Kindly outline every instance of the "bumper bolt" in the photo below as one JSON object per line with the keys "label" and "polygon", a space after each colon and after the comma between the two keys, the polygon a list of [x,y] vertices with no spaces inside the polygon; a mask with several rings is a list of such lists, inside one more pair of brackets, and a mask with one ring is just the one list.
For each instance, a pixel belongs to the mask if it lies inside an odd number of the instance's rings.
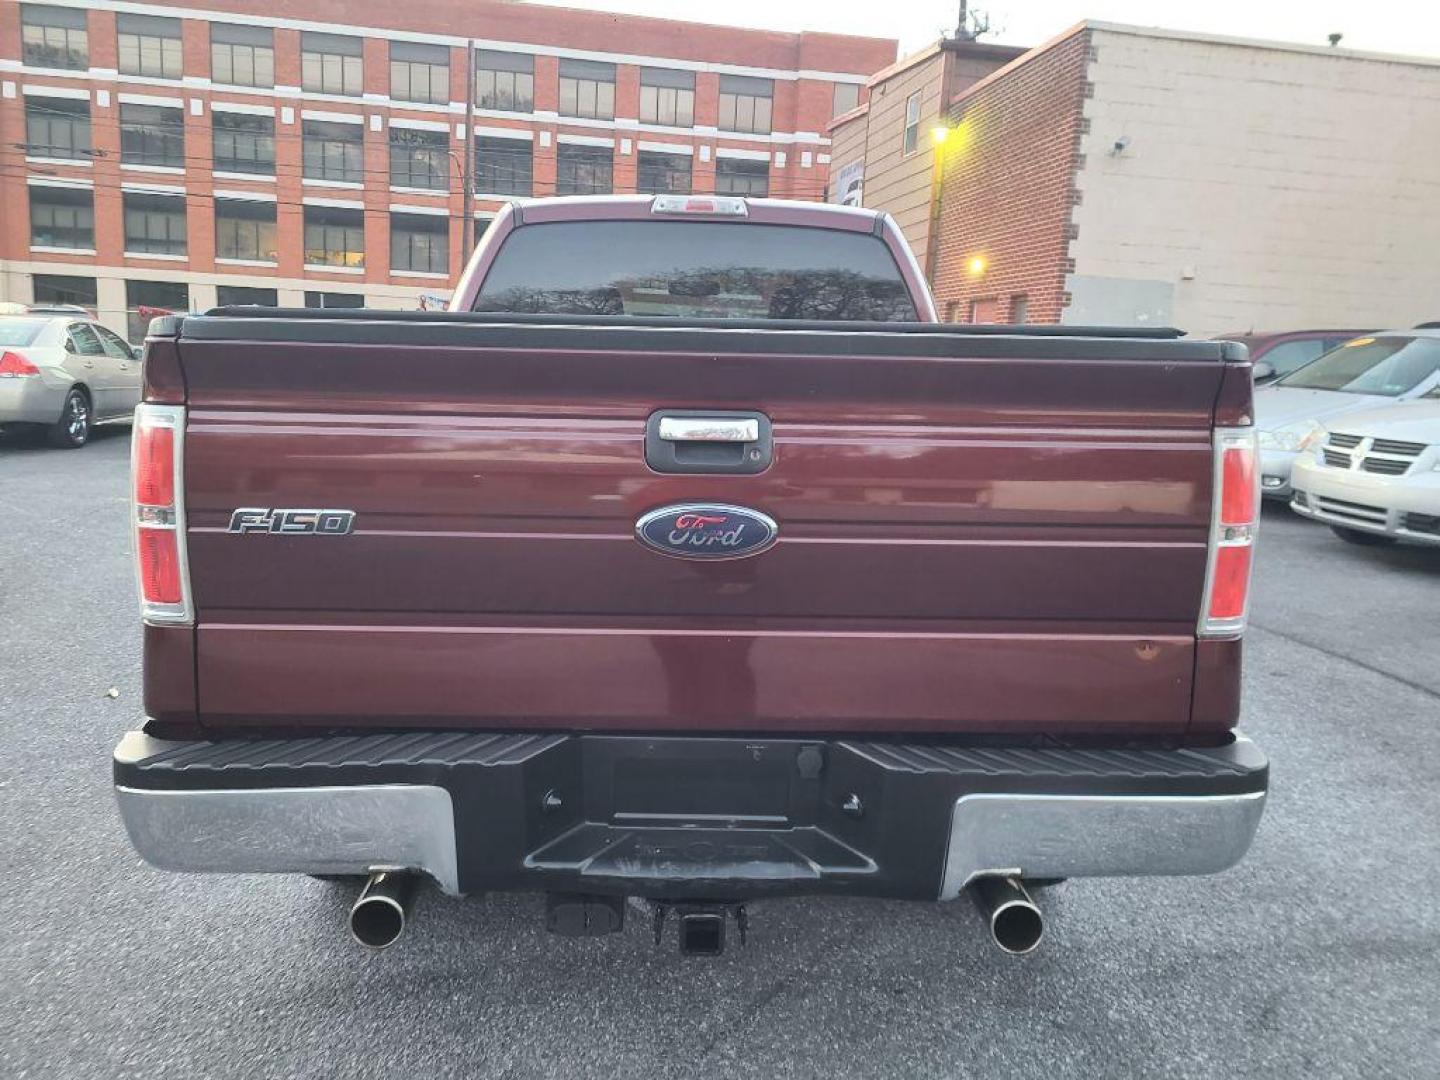
{"label": "bumper bolt", "polygon": [[857,793],[851,793],[846,798],[841,807],[842,811],[851,818],[858,819],[862,817],[864,812],[864,808],[863,801]]}
{"label": "bumper bolt", "polygon": [[547,813],[552,813],[559,810],[563,807],[563,801],[560,795],[553,789],[546,792],[542,800],[542,810]]}

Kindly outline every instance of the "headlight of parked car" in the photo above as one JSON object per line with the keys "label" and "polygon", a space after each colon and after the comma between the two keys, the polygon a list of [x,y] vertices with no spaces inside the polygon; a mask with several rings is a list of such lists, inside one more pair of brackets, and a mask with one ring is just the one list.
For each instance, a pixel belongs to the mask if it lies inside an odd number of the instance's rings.
{"label": "headlight of parked car", "polygon": [[1306,421],[1287,425],[1268,431],[1260,431],[1258,439],[1261,449],[1279,450],[1293,453],[1305,448],[1313,437],[1323,436],[1325,429],[1315,421]]}

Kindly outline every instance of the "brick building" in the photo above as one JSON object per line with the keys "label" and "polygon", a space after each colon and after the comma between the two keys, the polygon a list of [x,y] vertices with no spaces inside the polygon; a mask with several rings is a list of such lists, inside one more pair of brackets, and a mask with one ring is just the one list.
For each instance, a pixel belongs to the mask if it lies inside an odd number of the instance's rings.
{"label": "brick building", "polygon": [[[821,199],[830,166],[829,120],[864,100],[866,78],[895,59],[895,42],[818,33],[785,34],[486,0],[433,0],[416,6],[369,0],[184,0],[163,4],[89,0],[6,3],[0,18],[0,301],[81,302],[119,332],[139,337],[148,308],[195,310],[226,302],[415,307],[422,292],[446,293],[461,269],[464,232],[461,173],[470,158],[476,231],[510,196],[687,190]],[[467,118],[469,47],[474,42],[473,114]]]}
{"label": "brick building", "polygon": [[964,90],[1027,51],[1022,48],[956,39],[941,39],[878,72],[867,82],[867,100],[831,121],[833,173],[830,201],[855,202],[857,198],[867,207],[887,212],[895,219],[928,275],[932,218],[936,209],[934,176],[935,148],[931,130],[944,123],[949,103]]}
{"label": "brick building", "polygon": [[963,321],[1177,325],[1197,335],[1310,326],[1401,326],[1440,316],[1440,127],[1440,61],[1090,22],[1074,27],[955,94],[949,104],[940,186],[937,258],[932,281],[942,318]]}

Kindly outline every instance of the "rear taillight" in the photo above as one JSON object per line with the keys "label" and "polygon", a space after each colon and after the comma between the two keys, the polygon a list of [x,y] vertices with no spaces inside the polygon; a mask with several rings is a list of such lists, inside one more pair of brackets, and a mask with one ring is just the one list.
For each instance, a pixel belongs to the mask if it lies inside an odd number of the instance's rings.
{"label": "rear taillight", "polygon": [[9,378],[38,376],[40,373],[39,368],[22,356],[14,352],[6,351],[0,354],[0,378]]}
{"label": "rear taillight", "polygon": [[1198,628],[1199,635],[1211,637],[1235,637],[1243,633],[1246,623],[1253,548],[1259,510],[1259,497],[1256,436],[1253,428],[1220,428],[1214,435],[1214,484],[1210,538],[1203,609]]}
{"label": "rear taillight", "polygon": [[193,622],[185,539],[185,521],[183,497],[183,451],[185,411],[182,407],[144,403],[136,410],[132,446],[132,471],[136,553],[142,616],[148,623],[187,624]]}

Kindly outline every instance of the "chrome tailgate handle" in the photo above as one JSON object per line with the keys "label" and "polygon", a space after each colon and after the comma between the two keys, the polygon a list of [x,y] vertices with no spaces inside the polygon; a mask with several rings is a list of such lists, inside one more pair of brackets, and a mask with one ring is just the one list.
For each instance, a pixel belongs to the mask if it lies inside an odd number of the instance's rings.
{"label": "chrome tailgate handle", "polygon": [[667,474],[724,474],[751,475],[763,472],[770,467],[773,455],[772,423],[764,411],[666,408],[649,414],[645,430],[645,462],[655,472]]}
{"label": "chrome tailgate handle", "polygon": [[660,416],[658,427],[659,439],[671,442],[718,442],[747,443],[756,442],[759,438],[759,422],[755,419],[741,419],[718,417]]}

